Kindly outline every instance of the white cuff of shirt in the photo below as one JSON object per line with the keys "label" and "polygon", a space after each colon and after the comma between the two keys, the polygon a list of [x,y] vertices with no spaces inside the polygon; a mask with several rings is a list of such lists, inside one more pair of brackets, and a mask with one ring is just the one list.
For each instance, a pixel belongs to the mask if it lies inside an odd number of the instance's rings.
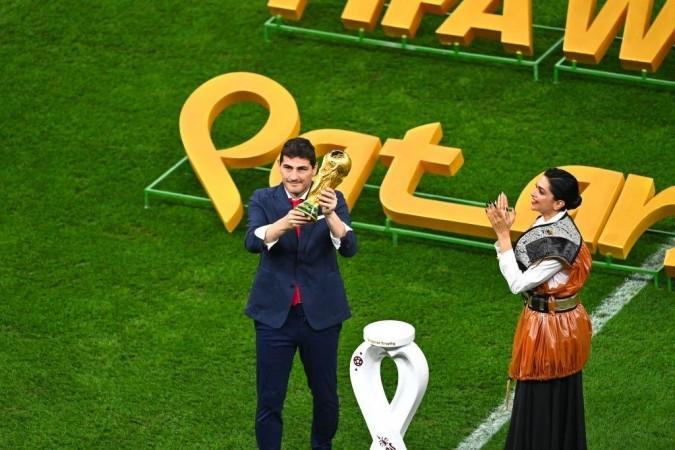
{"label": "white cuff of shirt", "polygon": [[[266,231],[270,225],[268,224],[255,229],[254,234],[264,242],[267,247],[268,250],[272,248],[278,241],[278,239],[271,242],[265,242]],[[336,250],[340,248],[341,244],[341,239],[335,236],[331,233],[329,233],[332,242]],[[345,224],[346,233],[354,230],[349,226],[350,225]]]}
{"label": "white cuff of shirt", "polygon": [[502,251],[498,241],[494,242],[494,247],[496,251],[497,259],[499,259],[505,256],[507,256],[508,258],[509,252],[513,253],[513,248],[503,252]]}
{"label": "white cuff of shirt", "polygon": [[[331,233],[333,232],[329,232],[330,236],[330,237],[335,248],[337,250],[340,248],[341,244],[341,239],[336,237]],[[349,225],[345,224],[344,223],[345,229],[345,234],[353,230]]]}
{"label": "white cuff of shirt", "polygon": [[270,225],[269,224],[257,228],[256,230],[255,228],[254,234],[263,241],[267,247],[268,250],[272,248],[278,241],[278,239],[269,243],[265,242],[266,231]]}
{"label": "white cuff of shirt", "polygon": [[508,258],[509,259],[513,258],[515,261],[515,254],[513,250],[514,249],[507,249],[509,250],[503,252],[499,251],[497,255],[497,258],[500,260],[504,258]]}

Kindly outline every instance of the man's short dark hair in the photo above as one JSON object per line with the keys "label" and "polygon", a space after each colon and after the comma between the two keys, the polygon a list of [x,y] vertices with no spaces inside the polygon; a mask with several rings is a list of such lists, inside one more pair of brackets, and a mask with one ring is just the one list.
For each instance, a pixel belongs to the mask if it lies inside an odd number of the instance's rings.
{"label": "man's short dark hair", "polygon": [[280,163],[282,163],[285,156],[291,158],[299,157],[308,160],[313,168],[316,164],[316,156],[314,147],[308,139],[297,137],[288,140],[284,145],[281,152]]}

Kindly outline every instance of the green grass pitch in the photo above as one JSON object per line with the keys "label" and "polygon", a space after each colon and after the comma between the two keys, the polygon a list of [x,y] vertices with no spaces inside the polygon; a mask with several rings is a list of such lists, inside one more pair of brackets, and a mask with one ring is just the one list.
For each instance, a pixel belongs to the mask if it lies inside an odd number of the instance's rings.
{"label": "green grass pitch", "polygon": [[[224,72],[251,71],[271,77],[292,92],[301,113],[302,129],[338,128],[373,134],[383,139],[402,137],[408,129],[439,120],[445,132],[442,144],[463,149],[466,164],[455,178],[425,176],[419,190],[483,201],[504,191],[514,200],[533,175],[553,165],[585,164],[654,178],[658,192],[675,183],[675,91],[564,76],[560,85],[551,83],[553,57],[548,60],[537,83],[529,71],[279,36],[264,44],[262,23],[269,17],[264,1],[206,1],[202,2],[106,0],[102,2],[5,0],[0,11],[0,448],[255,448],[254,325],[242,314],[258,258],[243,250],[243,226],[228,235],[214,211],[157,201],[145,211],[141,190],[184,155],[178,131],[178,114],[187,96],[203,82]],[[359,450],[370,446],[370,437],[351,390],[347,365],[367,323],[390,318],[411,322],[431,368],[428,391],[405,437],[409,449],[453,449],[502,401],[512,335],[522,303],[507,290],[493,253],[404,238],[394,248],[389,237],[360,231],[360,255],[340,263],[354,315],[343,327],[340,351],[341,418],[335,449]],[[670,449],[675,447],[674,294],[649,285],[594,339],[591,358],[584,373],[588,437],[591,449]],[[308,448],[312,402],[300,364],[294,366],[285,411],[285,449]],[[237,105],[217,118],[212,137],[221,149],[238,143],[255,133],[267,116],[261,106]],[[582,296],[591,313],[624,279],[623,273],[595,270]],[[310,0],[305,23],[317,28],[339,31],[342,0]],[[535,23],[564,27],[566,0],[533,1]],[[375,193],[364,193],[352,212],[354,220],[380,223],[384,217]],[[268,180],[261,172],[241,171],[234,175],[245,199]],[[657,236],[644,236],[628,261],[638,265],[664,241]],[[199,194],[203,192],[189,171],[168,179],[166,187]],[[396,378],[393,363],[385,362],[382,375],[391,394]],[[431,40],[436,18],[425,18],[419,38]],[[662,70],[673,79],[675,62],[671,53]],[[504,429],[486,447],[499,449],[504,443]],[[370,181],[378,184],[386,170],[379,163]],[[655,226],[675,232],[673,218]]]}

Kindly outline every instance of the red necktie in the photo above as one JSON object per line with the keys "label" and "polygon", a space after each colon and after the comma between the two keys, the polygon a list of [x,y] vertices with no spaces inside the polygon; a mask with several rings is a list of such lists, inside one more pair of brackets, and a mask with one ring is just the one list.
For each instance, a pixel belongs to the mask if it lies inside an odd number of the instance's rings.
{"label": "red necktie", "polygon": [[[295,306],[301,303],[301,299],[299,286],[296,283],[292,299],[292,306]],[[294,208],[305,200],[301,198],[297,199],[293,199],[289,198],[292,208]],[[300,227],[296,227],[295,229],[297,237],[300,238]]]}
{"label": "red necktie", "polygon": [[[289,199],[291,203],[293,209],[305,200],[301,198],[297,199],[295,199],[289,198]],[[295,229],[297,237],[299,238],[300,236],[300,227],[296,227]]]}

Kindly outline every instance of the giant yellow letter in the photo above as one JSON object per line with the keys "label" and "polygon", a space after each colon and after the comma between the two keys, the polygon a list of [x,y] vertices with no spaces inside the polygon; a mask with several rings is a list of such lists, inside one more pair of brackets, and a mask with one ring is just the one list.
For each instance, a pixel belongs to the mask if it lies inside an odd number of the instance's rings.
{"label": "giant yellow letter", "polygon": [[397,37],[406,36],[410,38],[414,38],[424,13],[445,14],[456,0],[392,0],[383,19],[381,24],[384,31],[388,36]]}
{"label": "giant yellow letter", "polygon": [[344,26],[349,29],[358,29],[363,28],[369,31],[373,31],[380,15],[384,4],[384,0],[349,0],[344,9],[341,18]]}
{"label": "giant yellow letter", "polygon": [[675,186],[671,186],[655,196],[655,188],[653,179],[630,174],[627,179],[616,205],[598,242],[600,253],[610,255],[616,258],[625,259],[639,237],[652,225],[662,219],[675,215]]}
{"label": "giant yellow letter", "polygon": [[666,252],[664,260],[664,268],[666,272],[667,276],[672,277],[670,278],[675,278],[675,248],[671,248]]}
{"label": "giant yellow letter", "polygon": [[[272,162],[275,158],[286,140],[297,135],[300,127],[300,116],[294,99],[284,87],[270,79],[258,74],[241,72],[227,74],[216,77],[203,84],[192,93],[182,108],[179,121],[180,134],[188,157],[197,175],[214,205],[227,230],[232,232],[241,220],[243,213],[243,205],[239,192],[226,167],[247,168]],[[256,102],[269,110],[269,117],[262,129],[253,137],[246,142],[225,150],[216,150],[211,138],[211,127],[217,116],[225,109],[236,102]]]}
{"label": "giant yellow letter", "polygon": [[442,43],[447,44],[457,42],[463,45],[470,45],[475,36],[496,40],[500,40],[506,50],[513,53],[520,51],[526,55],[531,55],[533,51],[532,22],[532,7],[531,0],[503,0],[503,15],[493,14],[500,2],[499,0],[464,0],[435,32]]}
{"label": "giant yellow letter", "polygon": [[267,5],[269,10],[272,15],[281,15],[283,18],[296,21],[301,19],[307,4],[307,0],[269,0]]}
{"label": "giant yellow letter", "polygon": [[570,0],[568,6],[567,20],[563,50],[567,59],[596,64],[600,62],[618,31],[625,21],[625,29],[621,45],[620,56],[623,67],[629,69],[645,69],[656,71],[675,42],[675,0],[668,0],[650,27],[649,23],[652,15],[653,0],[607,0],[594,20],[592,15],[596,8],[596,0]]}
{"label": "giant yellow letter", "polygon": [[421,198],[413,195],[422,176],[427,172],[440,175],[451,176],[458,172],[463,163],[463,157],[460,149],[440,146],[436,145],[442,137],[442,129],[440,123],[432,123],[409,130],[403,140],[389,139],[385,142],[380,155],[382,163],[389,167],[380,188],[380,201],[386,215],[396,223],[449,232],[482,237],[494,237],[494,233],[486,216],[483,208]]}

